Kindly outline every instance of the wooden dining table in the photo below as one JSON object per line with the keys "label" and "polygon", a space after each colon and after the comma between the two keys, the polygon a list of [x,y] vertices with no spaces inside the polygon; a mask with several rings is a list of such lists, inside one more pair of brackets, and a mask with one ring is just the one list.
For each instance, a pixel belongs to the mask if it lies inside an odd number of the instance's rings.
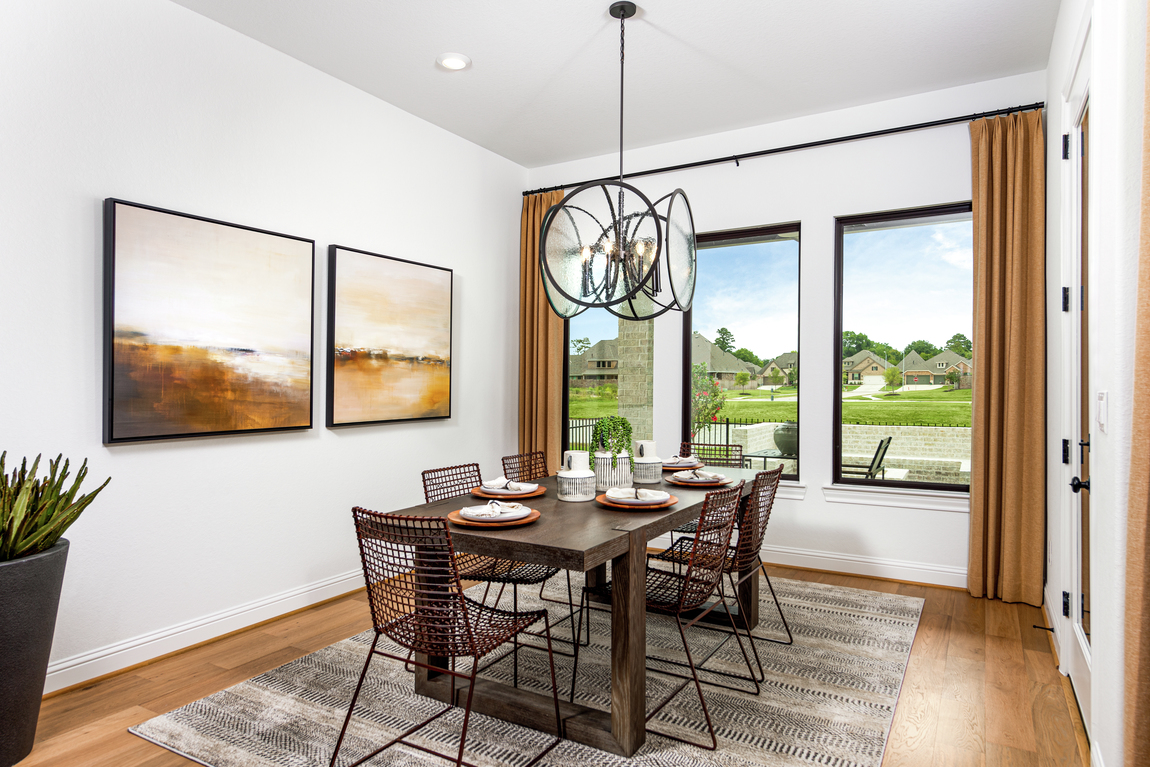
{"label": "wooden dining table", "polygon": [[[679,499],[672,507],[650,511],[612,509],[595,502],[564,502],[557,499],[556,476],[539,480],[546,494],[522,501],[540,512],[540,518],[530,525],[487,529],[449,525],[454,550],[586,573],[587,585],[595,586],[606,580],[606,563],[611,562],[611,655],[612,683],[610,712],[561,701],[562,733],[555,733],[554,704],[551,695],[541,695],[487,679],[477,679],[472,710],[626,756],[632,756],[645,742],[646,674],[645,577],[648,542],[699,516],[706,493],[717,488],[688,487],[664,482],[637,487],[665,490]],[[416,669],[415,692],[446,702],[451,702],[450,676],[423,669]],[[485,501],[464,496],[394,511],[398,514],[443,517],[464,506],[481,504]],[[758,623],[758,571],[739,574],[750,576],[739,586],[742,605],[747,605],[747,615],[734,614],[740,624],[752,628]],[[744,495],[748,494],[755,472],[747,469],[709,468],[737,481],[745,478]],[[421,663],[447,668],[448,659],[420,656]],[[456,706],[466,698],[466,685],[455,684]],[[719,607],[706,618],[726,624]]]}

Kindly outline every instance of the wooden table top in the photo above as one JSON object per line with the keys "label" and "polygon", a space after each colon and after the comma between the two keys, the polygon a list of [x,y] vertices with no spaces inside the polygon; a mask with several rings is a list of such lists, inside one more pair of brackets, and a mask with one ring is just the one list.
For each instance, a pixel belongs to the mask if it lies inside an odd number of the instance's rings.
{"label": "wooden table top", "polygon": [[[617,510],[604,507],[595,502],[564,502],[557,499],[556,477],[552,476],[538,481],[548,491],[543,496],[526,499],[526,504],[542,513],[540,519],[531,525],[509,528],[478,529],[449,526],[453,545],[457,551],[479,554],[585,572],[628,551],[628,532],[642,530],[648,541],[696,518],[707,493],[717,488],[694,488],[663,482],[636,487],[664,490],[679,498],[679,502],[669,508],[646,512]],[[393,511],[397,514],[445,517],[449,512],[471,505],[480,505],[483,501],[469,495]],[[707,467],[735,480],[746,479],[743,492],[746,496],[757,471],[744,469]]]}

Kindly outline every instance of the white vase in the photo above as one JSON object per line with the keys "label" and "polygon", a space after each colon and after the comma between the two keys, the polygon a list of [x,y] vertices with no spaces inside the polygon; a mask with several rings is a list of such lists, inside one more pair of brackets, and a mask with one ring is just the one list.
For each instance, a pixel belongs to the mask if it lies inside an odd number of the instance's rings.
{"label": "white vase", "polygon": [[628,488],[633,486],[633,476],[631,459],[627,451],[619,452],[613,468],[612,463],[612,453],[596,451],[595,456],[595,463],[596,491],[604,491],[612,487],[621,488]]}

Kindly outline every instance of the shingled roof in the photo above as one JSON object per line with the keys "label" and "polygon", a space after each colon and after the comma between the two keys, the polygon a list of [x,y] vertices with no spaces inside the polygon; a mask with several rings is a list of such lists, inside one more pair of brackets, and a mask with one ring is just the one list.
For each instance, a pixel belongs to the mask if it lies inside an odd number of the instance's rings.
{"label": "shingled roof", "polygon": [[753,376],[757,374],[757,369],[754,364],[745,362],[724,351],[695,330],[692,337],[692,364],[703,361],[707,366],[707,373],[730,373],[747,372]]}

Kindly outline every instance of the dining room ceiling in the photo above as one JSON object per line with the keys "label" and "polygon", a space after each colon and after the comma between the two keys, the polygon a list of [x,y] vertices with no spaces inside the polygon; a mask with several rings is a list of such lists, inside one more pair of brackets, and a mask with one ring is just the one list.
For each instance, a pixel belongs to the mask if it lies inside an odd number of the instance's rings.
{"label": "dining room ceiling", "polygon": [[[807,0],[644,0],[626,28],[626,148],[644,146],[1045,69],[1060,0]],[[173,0],[182,5],[528,168],[615,152],[619,141],[619,22],[608,15],[609,0],[407,0]],[[448,51],[467,54],[474,65],[454,73],[437,66],[436,57]]]}

